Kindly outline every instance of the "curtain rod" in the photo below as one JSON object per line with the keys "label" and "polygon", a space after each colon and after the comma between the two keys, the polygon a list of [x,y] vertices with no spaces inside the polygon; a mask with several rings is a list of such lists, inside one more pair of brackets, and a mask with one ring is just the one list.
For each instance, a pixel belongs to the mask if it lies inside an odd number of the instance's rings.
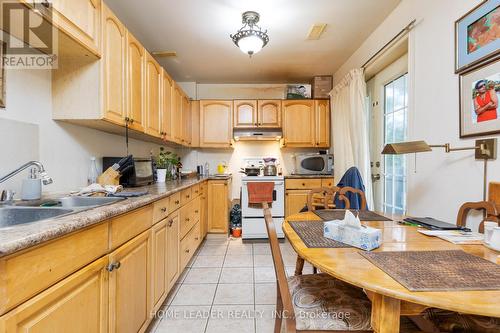
{"label": "curtain rod", "polygon": [[381,48],[372,56],[362,65],[362,68],[365,69],[369,63],[370,63],[389,46],[401,37],[412,29],[416,21],[416,19],[412,21],[406,26],[395,36]]}

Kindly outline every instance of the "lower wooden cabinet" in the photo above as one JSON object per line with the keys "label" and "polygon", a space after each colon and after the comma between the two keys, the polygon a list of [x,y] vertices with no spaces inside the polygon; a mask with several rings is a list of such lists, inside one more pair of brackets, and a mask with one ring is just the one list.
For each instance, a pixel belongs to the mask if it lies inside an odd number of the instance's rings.
{"label": "lower wooden cabinet", "polygon": [[208,229],[208,187],[206,182],[205,182],[200,185],[200,209],[201,207],[200,214],[200,230],[201,238],[203,239],[206,237]]}
{"label": "lower wooden cabinet", "polygon": [[152,229],[152,286],[153,310],[157,310],[161,305],[168,290],[167,271],[167,245],[168,235],[167,218],[154,225]]}
{"label": "lower wooden cabinet", "polygon": [[143,332],[146,329],[149,322],[152,305],[151,288],[151,232],[149,229],[117,249],[109,255],[109,296],[110,332],[129,333]]}
{"label": "lower wooden cabinet", "polygon": [[[308,195],[311,189],[322,187],[326,187],[331,188],[334,186],[334,178],[294,178],[292,179],[285,179],[285,217],[295,214],[299,213],[307,204]],[[316,197],[313,197],[314,202]]]}
{"label": "lower wooden cabinet", "polygon": [[180,244],[180,220],[179,213],[180,212],[176,211],[167,218],[167,263],[166,274],[168,290],[172,288],[178,278],[180,274],[179,254]]}
{"label": "lower wooden cabinet", "polygon": [[108,332],[108,273],[106,269],[108,262],[108,256],[97,260],[29,300],[0,318],[0,332],[10,333],[19,332],[41,332],[62,333],[69,332],[78,333],[97,332],[101,333]]}
{"label": "lower wooden cabinet", "polygon": [[231,195],[231,180],[208,180],[208,233],[228,233],[229,225],[229,214]]}
{"label": "lower wooden cabinet", "polygon": [[285,190],[285,215],[286,217],[293,214],[299,213],[301,210],[307,203],[307,197],[310,190]]}

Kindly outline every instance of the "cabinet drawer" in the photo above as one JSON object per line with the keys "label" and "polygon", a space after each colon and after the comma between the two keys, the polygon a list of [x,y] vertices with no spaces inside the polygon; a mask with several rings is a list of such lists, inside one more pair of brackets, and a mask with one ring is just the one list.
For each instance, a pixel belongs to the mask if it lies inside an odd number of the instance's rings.
{"label": "cabinet drawer", "polygon": [[124,215],[112,219],[110,227],[110,240],[111,248],[114,249],[151,227],[153,223],[153,209],[151,205],[138,209]]}
{"label": "cabinet drawer", "polygon": [[191,188],[187,188],[189,189],[185,189],[180,192],[181,194],[180,203],[181,201],[181,206],[185,205],[187,203],[192,199],[192,193]]}
{"label": "cabinet drawer", "polygon": [[181,194],[182,193],[178,192],[173,194],[169,197],[169,212],[171,213],[180,208],[181,204],[181,199],[180,201]]}
{"label": "cabinet drawer", "polygon": [[201,211],[201,199],[202,198],[198,197],[194,199],[192,203],[192,218],[195,222],[195,223],[200,221]]}
{"label": "cabinet drawer", "polygon": [[169,213],[170,200],[169,198],[165,198],[155,202],[153,205],[153,224],[154,224],[162,220],[167,217],[170,212]]}
{"label": "cabinet drawer", "polygon": [[331,188],[333,187],[335,183],[333,178],[325,178],[327,179],[322,179],[321,182],[321,187],[326,187]]}
{"label": "cabinet drawer", "polygon": [[108,252],[108,223],[103,223],[89,229],[81,231],[48,243],[27,251],[0,259],[0,315],[4,313],[51,286],[82,267]]}
{"label": "cabinet drawer", "polygon": [[191,187],[192,193],[192,197],[194,198],[198,197],[201,193],[200,184],[197,184]]}
{"label": "cabinet drawer", "polygon": [[309,179],[303,178],[305,179],[287,179],[285,185],[286,185],[286,189],[310,189],[317,188],[321,187],[322,183],[321,184],[321,179]]}
{"label": "cabinet drawer", "polygon": [[194,217],[194,201],[187,204],[180,209],[180,236],[181,240],[184,237],[197,221]]}
{"label": "cabinet drawer", "polygon": [[180,246],[181,251],[180,256],[180,260],[181,272],[185,268],[189,261],[191,259],[199,245],[201,241],[200,232],[200,226],[198,222],[188,233],[181,241]]}

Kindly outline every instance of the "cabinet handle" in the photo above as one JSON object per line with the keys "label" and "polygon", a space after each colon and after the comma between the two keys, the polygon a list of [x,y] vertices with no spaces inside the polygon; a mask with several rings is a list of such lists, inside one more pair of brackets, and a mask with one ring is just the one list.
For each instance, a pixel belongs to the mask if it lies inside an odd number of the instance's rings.
{"label": "cabinet handle", "polygon": [[133,118],[130,118],[130,122],[131,124],[135,121],[134,120]]}
{"label": "cabinet handle", "polygon": [[180,203],[179,199],[178,201],[177,199],[174,203],[177,205]]}
{"label": "cabinet handle", "polygon": [[199,211],[200,210],[195,210],[195,213],[198,213]]}
{"label": "cabinet handle", "polygon": [[115,269],[119,269],[121,265],[121,263],[119,262],[115,262],[117,263],[112,263],[107,266],[106,269],[108,272],[112,272]]}
{"label": "cabinet handle", "polygon": [[191,251],[188,249],[186,249],[185,252],[188,253]]}
{"label": "cabinet handle", "polygon": [[162,207],[161,210],[162,213],[164,213],[168,210],[167,209],[166,207]]}
{"label": "cabinet handle", "polygon": [[185,221],[188,222],[190,221],[190,218],[186,218]]}
{"label": "cabinet handle", "polygon": [[195,239],[196,241],[199,240],[199,237],[196,237]]}
{"label": "cabinet handle", "polygon": [[172,218],[170,221],[169,219],[168,226],[169,227],[171,227],[174,221],[173,220]]}
{"label": "cabinet handle", "polygon": [[302,186],[305,186],[307,184],[303,183],[302,182]]}

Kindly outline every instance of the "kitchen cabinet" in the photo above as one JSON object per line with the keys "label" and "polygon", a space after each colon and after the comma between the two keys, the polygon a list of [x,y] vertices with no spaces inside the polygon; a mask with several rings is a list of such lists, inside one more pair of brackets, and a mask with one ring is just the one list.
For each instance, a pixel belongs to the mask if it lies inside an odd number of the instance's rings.
{"label": "kitchen cabinet", "polygon": [[232,126],[233,102],[229,100],[200,100],[200,147],[215,148],[227,148],[231,147],[232,135]]}
{"label": "kitchen cabinet", "polygon": [[161,127],[162,99],[162,92],[163,70],[156,60],[147,52],[146,57],[145,72],[146,76],[145,81],[145,95],[146,121],[145,132],[151,136],[160,137]]}
{"label": "kitchen cabinet", "polygon": [[200,230],[201,238],[203,239],[206,237],[208,229],[208,221],[207,217],[208,213],[208,192],[207,183],[205,182],[200,185],[200,196],[201,200],[200,207],[201,208],[200,215]]}
{"label": "kitchen cabinet", "polygon": [[192,128],[191,130],[192,125],[191,108],[191,103],[188,97],[184,95],[182,97],[182,128],[183,132],[182,137],[183,137],[182,142],[185,146],[191,146],[192,134]]}
{"label": "kitchen cabinet", "polygon": [[39,294],[0,318],[0,332],[11,333],[20,332],[73,332],[77,333],[96,332],[104,333],[108,331],[108,283],[106,267],[108,263],[108,257],[102,257]]}
{"label": "kitchen cabinet", "polygon": [[315,147],[315,119],[314,100],[286,100],[282,102],[283,108],[283,127],[284,143],[285,147]]}
{"label": "kitchen cabinet", "polygon": [[127,116],[130,128],[139,131],[144,131],[144,106],[145,76],[144,72],[146,59],[146,50],[130,32],[127,32],[127,75],[126,79],[127,87],[127,96],[128,100],[127,107]]}
{"label": "kitchen cabinet", "polygon": [[173,141],[172,130],[172,120],[173,98],[173,81],[164,70],[163,81],[163,96],[162,103],[163,107],[162,116],[162,129],[161,134],[164,140],[169,141]]}
{"label": "kitchen cabinet", "polygon": [[167,262],[166,273],[167,287],[169,291],[172,288],[177,280],[180,274],[179,254],[180,244],[180,221],[179,212],[177,211],[170,215],[167,219]]}
{"label": "kitchen cabinet", "polygon": [[167,219],[164,219],[151,228],[152,234],[152,295],[153,299],[152,303],[153,311],[156,311],[161,305],[168,291],[167,270],[167,258],[169,254],[167,251],[168,232]]}
{"label": "kitchen cabinet", "polygon": [[180,87],[176,84],[174,84],[173,92],[172,122],[172,133],[173,141],[177,143],[182,143],[182,103],[183,105],[182,97],[182,93]]}
{"label": "kitchen cabinet", "polygon": [[151,231],[147,230],[138,236],[123,245],[109,255],[109,282],[110,332],[143,332],[146,328],[150,318],[150,312],[152,308],[151,285]]}
{"label": "kitchen cabinet", "polygon": [[285,217],[288,217],[290,215],[299,213],[307,204],[308,195],[311,190],[317,188],[323,187],[327,187],[332,188],[334,185],[334,177],[322,177],[320,178],[295,178],[285,179]]}
{"label": "kitchen cabinet", "polygon": [[257,100],[235,100],[233,105],[234,111],[234,115],[233,117],[234,121],[233,128],[240,128],[257,127],[258,125],[257,104]]}
{"label": "kitchen cabinet", "polygon": [[192,134],[191,143],[191,147],[199,147],[200,145],[200,116],[199,101],[193,100],[191,102],[191,115],[192,119],[191,126]]}
{"label": "kitchen cabinet", "polygon": [[231,180],[208,180],[208,233],[228,233],[229,223],[229,216],[231,192]]}
{"label": "kitchen cabinet", "polygon": [[321,148],[330,148],[330,105],[328,100],[315,100],[315,134],[316,138],[315,141],[316,147]]}
{"label": "kitchen cabinet", "polygon": [[257,100],[258,108],[258,127],[265,128],[281,128],[282,124],[281,118],[282,118],[282,100]]}
{"label": "kitchen cabinet", "polygon": [[125,125],[126,109],[126,52],[127,44],[125,27],[112,12],[108,7],[104,5],[103,10],[104,21],[103,28],[103,88],[104,110],[104,119],[116,124]]}

